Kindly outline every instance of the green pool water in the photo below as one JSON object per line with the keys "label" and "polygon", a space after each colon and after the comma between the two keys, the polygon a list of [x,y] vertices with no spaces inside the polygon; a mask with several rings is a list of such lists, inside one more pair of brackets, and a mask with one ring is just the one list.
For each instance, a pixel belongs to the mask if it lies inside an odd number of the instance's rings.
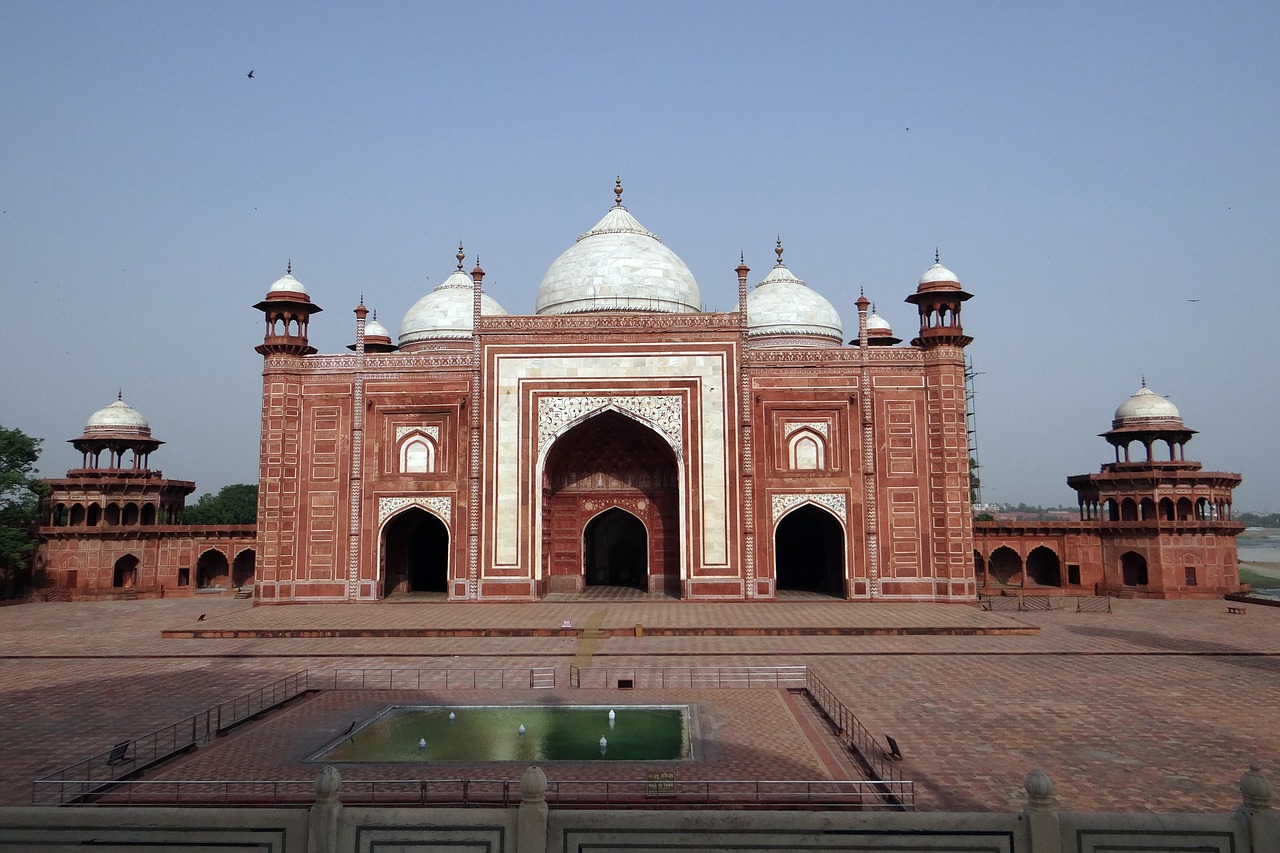
{"label": "green pool water", "polygon": [[[314,756],[313,760],[344,762],[563,761],[641,761],[678,760],[690,758],[688,706],[392,706],[353,733]],[[606,748],[601,751],[600,738],[606,738]]]}

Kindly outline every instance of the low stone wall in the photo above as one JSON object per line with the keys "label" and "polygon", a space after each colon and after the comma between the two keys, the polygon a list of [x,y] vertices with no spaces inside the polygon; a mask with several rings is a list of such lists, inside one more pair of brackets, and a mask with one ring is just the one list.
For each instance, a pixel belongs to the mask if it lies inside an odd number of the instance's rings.
{"label": "low stone wall", "polygon": [[315,803],[309,809],[76,807],[0,809],[0,848],[40,853],[84,848],[126,850],[144,848],[153,853],[228,853],[252,849],[264,853],[369,853],[376,850],[487,851],[491,853],[608,853],[612,851],[794,851],[959,851],[999,853],[1100,853],[1119,850],[1184,851],[1202,853],[1280,853],[1280,816],[1273,811],[1270,784],[1255,765],[1240,779],[1241,806],[1230,814],[1059,813],[1054,810],[1051,781],[1040,771],[1031,771],[1026,780],[1026,805],[1021,813],[683,810],[679,809],[548,809],[546,777],[539,768],[528,768],[521,782],[522,803],[516,808],[409,808],[343,807],[340,776],[329,766],[317,779]]}

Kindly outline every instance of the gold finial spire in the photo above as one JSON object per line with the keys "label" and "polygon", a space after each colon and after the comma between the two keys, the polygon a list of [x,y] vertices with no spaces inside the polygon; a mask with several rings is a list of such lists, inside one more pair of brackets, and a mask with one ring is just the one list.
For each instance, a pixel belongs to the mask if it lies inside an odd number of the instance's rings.
{"label": "gold finial spire", "polygon": [[620,175],[616,178],[614,191],[615,195],[615,207],[622,207],[622,199],[623,189],[621,184]]}
{"label": "gold finial spire", "polygon": [[458,250],[455,256],[457,260],[457,270],[460,271],[463,269],[463,262],[466,256],[465,255],[462,242],[460,239]]}
{"label": "gold finial spire", "polygon": [[286,272],[287,275],[291,275],[291,259],[289,259],[287,263],[287,267]]}
{"label": "gold finial spire", "polygon": [[940,255],[939,251],[937,247],[935,247],[935,264],[940,264]]}
{"label": "gold finial spire", "polygon": [[776,245],[774,250],[777,257],[777,265],[779,266],[783,265],[782,257],[784,252],[780,237],[779,235],[776,241]]}

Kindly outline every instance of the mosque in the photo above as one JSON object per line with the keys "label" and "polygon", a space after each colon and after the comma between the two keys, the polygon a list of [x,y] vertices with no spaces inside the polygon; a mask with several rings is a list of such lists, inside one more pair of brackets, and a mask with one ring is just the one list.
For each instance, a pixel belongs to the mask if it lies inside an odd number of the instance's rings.
{"label": "mosque", "polygon": [[212,589],[250,588],[256,603],[370,602],[398,595],[430,601],[523,601],[614,586],[689,600],[773,600],[796,591],[851,600],[971,602],[981,593],[1219,595],[1238,588],[1231,493],[1240,475],[1202,471],[1184,452],[1191,435],[1174,405],[1145,387],[1119,407],[1105,439],[1115,447],[1115,462],[1067,481],[1079,496],[1080,520],[1050,523],[975,522],[972,515],[962,306],[972,296],[937,258],[904,299],[918,308],[919,330],[905,346],[862,294],[848,328],[830,301],[791,272],[779,240],[774,266],[752,286],[746,264],[737,266],[738,305],[731,313],[704,312],[698,284],[680,257],[624,207],[620,182],[611,208],[552,263],[539,283],[534,314],[511,315],[483,290],[484,269],[467,270],[461,245],[452,274],[407,310],[395,338],[359,303],[350,353],[320,354],[308,342],[309,322],[321,309],[290,268],[255,306],[265,317],[257,527],[223,529],[182,525],[182,503],[195,484],[167,479],[147,466],[155,441],[144,418],[120,399],[93,415],[77,440],[85,463],[51,484],[37,564],[46,587],[68,597],[186,594]]}

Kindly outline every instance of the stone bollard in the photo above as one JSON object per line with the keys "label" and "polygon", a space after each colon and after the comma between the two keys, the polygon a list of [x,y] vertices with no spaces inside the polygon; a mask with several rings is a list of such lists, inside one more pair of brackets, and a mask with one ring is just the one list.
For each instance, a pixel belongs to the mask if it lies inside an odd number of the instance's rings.
{"label": "stone bollard", "polygon": [[338,824],[342,809],[339,793],[341,782],[341,775],[332,765],[324,767],[317,777],[315,785],[316,799],[310,811],[308,821],[307,853],[336,853],[338,842]]}
{"label": "stone bollard", "polygon": [[1245,815],[1249,821],[1250,840],[1253,853],[1280,853],[1280,817],[1272,809],[1272,786],[1261,772],[1260,765],[1255,761],[1250,764],[1249,768],[1240,779],[1239,786],[1242,802],[1237,811]]}
{"label": "stone bollard", "polygon": [[521,785],[521,800],[518,810],[517,839],[517,853],[545,853],[547,846],[548,818],[548,807],[546,802],[547,780],[545,774],[539,767],[531,766],[522,774]]}
{"label": "stone bollard", "polygon": [[1033,853],[1061,853],[1061,841],[1059,821],[1053,806],[1053,793],[1051,780],[1041,769],[1035,768],[1023,780],[1028,799],[1023,811],[1028,821],[1030,848]]}

